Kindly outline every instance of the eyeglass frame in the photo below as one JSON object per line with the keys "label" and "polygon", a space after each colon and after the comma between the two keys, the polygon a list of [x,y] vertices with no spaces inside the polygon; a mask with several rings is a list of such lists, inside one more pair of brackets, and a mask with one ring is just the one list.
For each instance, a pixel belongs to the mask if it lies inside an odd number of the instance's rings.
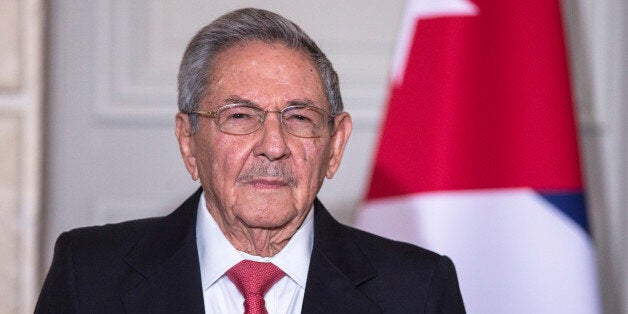
{"label": "eyeglass frame", "polygon": [[[197,114],[209,117],[215,122],[221,132],[233,135],[246,135],[251,134],[259,130],[263,125],[268,114],[269,113],[277,113],[279,116],[280,123],[285,130],[291,135],[303,138],[316,138],[321,137],[321,135],[315,136],[303,136],[294,134],[287,129],[284,123],[283,116],[283,112],[295,108],[302,108],[317,111],[327,116],[327,120],[328,124],[331,128],[331,136],[335,133],[333,121],[338,115],[334,115],[323,109],[315,106],[299,104],[286,106],[280,110],[265,110],[258,106],[253,104],[241,103],[231,103],[222,106],[213,111],[209,110],[205,111],[198,110],[190,112],[190,114]],[[246,107],[260,110],[263,113],[260,117],[258,127],[251,131],[246,133],[235,133],[223,131],[221,125],[217,122],[219,112],[228,109],[235,107]]]}

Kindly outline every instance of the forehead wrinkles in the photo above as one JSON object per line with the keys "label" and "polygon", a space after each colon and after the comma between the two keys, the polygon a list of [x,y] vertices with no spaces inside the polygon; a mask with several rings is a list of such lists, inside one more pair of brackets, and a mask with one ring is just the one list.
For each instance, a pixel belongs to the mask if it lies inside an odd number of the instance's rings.
{"label": "forehead wrinkles", "polygon": [[248,83],[259,84],[263,87],[265,83],[273,83],[300,86],[305,86],[304,90],[315,85],[314,91],[325,97],[322,80],[311,57],[306,52],[292,49],[277,43],[269,44],[255,41],[244,44],[240,44],[229,47],[218,54],[213,62],[208,80],[208,89],[214,91],[224,85],[228,80],[230,84],[239,83],[236,78],[241,75],[241,83]]}

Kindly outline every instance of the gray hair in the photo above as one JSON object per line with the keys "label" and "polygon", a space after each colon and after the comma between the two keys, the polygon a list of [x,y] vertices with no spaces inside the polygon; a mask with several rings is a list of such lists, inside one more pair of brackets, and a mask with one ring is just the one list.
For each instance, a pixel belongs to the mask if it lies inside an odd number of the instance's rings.
{"label": "gray hair", "polygon": [[209,79],[213,61],[220,52],[236,44],[256,40],[268,43],[279,42],[292,49],[305,51],[309,54],[316,67],[320,77],[330,106],[331,113],[334,117],[344,111],[340,91],[338,77],[331,63],[315,43],[298,25],[279,15],[262,9],[244,8],[225,14],[204,27],[192,38],[185,51],[180,67],[178,77],[178,102],[179,112],[188,113],[193,133],[198,131],[198,115],[192,113],[197,110],[200,102],[205,98],[208,87]]}

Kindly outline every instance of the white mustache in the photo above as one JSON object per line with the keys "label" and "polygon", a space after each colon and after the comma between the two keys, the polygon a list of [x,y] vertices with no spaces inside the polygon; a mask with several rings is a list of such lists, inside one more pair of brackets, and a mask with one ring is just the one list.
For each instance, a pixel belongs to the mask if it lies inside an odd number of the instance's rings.
{"label": "white mustache", "polygon": [[264,177],[271,177],[280,178],[285,181],[287,185],[292,186],[297,186],[297,181],[296,176],[288,169],[282,165],[276,165],[270,166],[258,165],[245,170],[237,177],[237,182],[246,182],[251,181],[257,178]]}

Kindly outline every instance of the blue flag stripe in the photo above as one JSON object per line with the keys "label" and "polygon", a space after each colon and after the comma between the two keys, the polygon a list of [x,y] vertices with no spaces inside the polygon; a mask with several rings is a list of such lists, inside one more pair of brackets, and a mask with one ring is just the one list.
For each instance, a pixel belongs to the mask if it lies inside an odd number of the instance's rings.
{"label": "blue flag stripe", "polygon": [[590,232],[586,211],[586,210],[584,193],[552,193],[542,192],[544,193],[539,193],[543,198],[553,205],[582,228],[588,235]]}

